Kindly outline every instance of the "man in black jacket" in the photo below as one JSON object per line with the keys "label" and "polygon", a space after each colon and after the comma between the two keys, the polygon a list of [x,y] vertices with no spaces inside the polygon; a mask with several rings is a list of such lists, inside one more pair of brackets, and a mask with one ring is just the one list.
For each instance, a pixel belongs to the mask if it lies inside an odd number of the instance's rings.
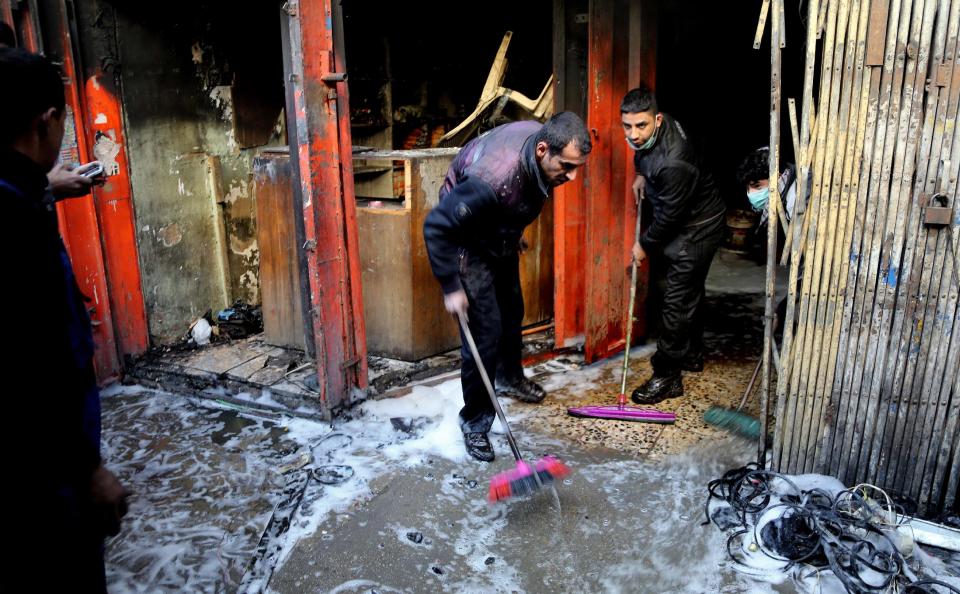
{"label": "man in black jacket", "polygon": [[31,579],[32,591],[105,593],[103,536],[117,533],[127,493],[100,459],[100,405],[92,358],[94,348],[88,313],[62,242],[46,174],[58,158],[65,120],[64,88],[59,71],[46,58],[18,49],[0,49],[0,78],[5,86],[0,96],[0,203],[8,223],[0,237],[0,251],[3,255],[5,284],[0,309],[7,313],[4,333],[9,342],[3,358],[4,412],[8,422],[2,434],[6,479],[2,502],[7,522],[3,558],[11,570],[7,576]]}
{"label": "man in black jacket", "polygon": [[706,171],[679,123],[668,115],[658,111],[655,95],[649,89],[641,88],[628,91],[621,104],[621,121],[627,141],[635,151],[636,179],[634,185],[640,195],[650,200],[654,218],[632,251],[638,263],[650,255],[660,259],[659,263],[665,270],[665,286],[662,305],[662,328],[657,350],[652,360],[653,376],[633,392],[632,400],[639,404],[651,404],[683,395],[681,370],[699,371],[703,369],[702,336],[703,331],[702,316],[705,280],[714,255],[723,239],[725,231],[725,206],[710,174]]}
{"label": "man in black jacket", "polygon": [[[524,309],[519,277],[518,258],[524,228],[536,219],[553,188],[574,179],[592,147],[584,122],[572,112],[558,113],[543,125],[532,121],[517,122],[497,127],[464,146],[450,166],[438,204],[424,220],[424,236],[433,272],[442,286],[446,309],[453,314],[469,313],[468,323],[484,366],[491,375],[496,371],[497,393],[529,402],[540,402],[545,396],[544,389],[524,376],[521,361],[521,325]],[[459,414],[467,452],[480,461],[492,461],[495,457],[487,435],[494,418],[494,411],[465,338],[461,335],[463,406]]]}

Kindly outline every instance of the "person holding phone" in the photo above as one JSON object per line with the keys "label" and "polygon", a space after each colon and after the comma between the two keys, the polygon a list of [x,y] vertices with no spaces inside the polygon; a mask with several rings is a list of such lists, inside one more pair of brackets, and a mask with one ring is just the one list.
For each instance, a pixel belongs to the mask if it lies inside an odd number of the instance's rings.
{"label": "person holding phone", "polygon": [[58,232],[57,213],[49,201],[50,186],[46,174],[59,156],[65,121],[64,87],[59,69],[44,57],[20,49],[4,48],[0,50],[0,80],[18,92],[0,93],[0,202],[9,225],[0,236],[0,251],[4,256],[4,286],[0,308],[9,313],[5,326],[10,345],[2,359],[4,410],[8,423],[0,437],[5,458],[2,503],[6,516],[3,558],[11,570],[6,582],[0,580],[0,590],[5,591],[14,574],[31,578],[32,591],[106,593],[103,554],[104,536],[118,534],[129,494],[103,463],[100,452],[100,402],[93,361],[94,346],[89,316],[68,256]]}

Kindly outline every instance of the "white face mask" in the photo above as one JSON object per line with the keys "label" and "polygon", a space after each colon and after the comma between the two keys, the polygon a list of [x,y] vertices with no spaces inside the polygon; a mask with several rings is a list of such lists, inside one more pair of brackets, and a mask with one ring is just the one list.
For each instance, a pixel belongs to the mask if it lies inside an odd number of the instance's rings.
{"label": "white face mask", "polygon": [[751,204],[752,208],[756,211],[761,211],[766,207],[769,197],[770,190],[768,185],[767,187],[747,192],[747,197]]}

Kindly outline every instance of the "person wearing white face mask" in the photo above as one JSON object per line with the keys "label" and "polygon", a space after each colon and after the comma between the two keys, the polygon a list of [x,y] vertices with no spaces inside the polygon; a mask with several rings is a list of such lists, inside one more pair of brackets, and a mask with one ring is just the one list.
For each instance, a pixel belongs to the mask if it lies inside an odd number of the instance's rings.
{"label": "person wearing white face mask", "polygon": [[626,141],[633,150],[636,175],[634,186],[638,197],[648,201],[652,208],[652,221],[633,248],[633,257],[638,263],[651,256],[653,266],[661,271],[665,280],[661,305],[662,330],[658,340],[657,351],[651,360],[654,375],[632,392],[632,400],[638,404],[648,405],[683,395],[682,371],[698,372],[703,369],[703,331],[705,280],[714,256],[725,235],[725,204],[712,178],[678,121],[659,111],[654,93],[645,87],[628,91],[621,103],[621,123]]}
{"label": "person wearing white face mask", "polygon": [[[741,163],[737,171],[737,179],[745,189],[749,201],[753,210],[762,213],[760,224],[760,229],[764,229],[768,214],[767,207],[770,193],[769,180],[769,147],[761,147],[750,153]],[[778,188],[782,206],[780,213],[784,222],[788,224],[794,215],[802,215],[803,209],[801,205],[797,205],[796,167],[792,164],[788,164],[778,179]],[[809,195],[809,184],[807,184],[806,194]],[[778,246],[784,243],[779,241]]]}
{"label": "person wearing white face mask", "polygon": [[[737,169],[737,179],[745,190],[749,202],[754,211],[762,213],[760,221],[755,231],[755,241],[766,248],[766,241],[770,187],[769,180],[769,147],[760,147],[746,156]],[[797,174],[795,165],[789,163],[778,178],[778,190],[782,205],[778,217],[781,223],[777,244],[782,251],[786,233],[794,216],[801,222],[810,191],[811,174],[808,174],[804,200],[797,203]],[[786,296],[777,305],[776,320],[774,332],[776,340],[781,340],[787,302]],[[801,261],[797,277],[802,279],[804,267]]]}

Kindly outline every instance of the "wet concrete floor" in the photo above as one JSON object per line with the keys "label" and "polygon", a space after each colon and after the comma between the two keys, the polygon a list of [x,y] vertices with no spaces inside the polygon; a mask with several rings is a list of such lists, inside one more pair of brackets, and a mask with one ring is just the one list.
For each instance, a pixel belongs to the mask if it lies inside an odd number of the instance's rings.
{"label": "wet concrete floor", "polygon": [[[523,500],[490,506],[485,499],[489,477],[513,465],[504,436],[494,436],[499,459],[490,466],[469,460],[458,465],[436,456],[424,466],[387,473],[371,484],[372,495],[350,509],[323,522],[315,534],[302,538],[269,584],[274,592],[533,592],[752,593],[796,591],[789,582],[776,586],[747,578],[728,568],[725,536],[713,526],[702,526],[707,482],[756,458],[756,445],[704,424],[701,415],[712,404],[735,407],[755,365],[760,342],[762,298],[755,294],[727,294],[710,297],[711,311],[723,313],[710,318],[706,340],[709,360],[703,373],[685,375],[686,397],[664,402],[658,407],[678,414],[675,426],[579,419],[565,415],[565,407],[593,403],[613,404],[620,387],[620,360],[579,369],[576,361],[559,361],[533,369],[551,394],[541,405],[511,404],[510,412],[523,418],[515,427],[524,448],[536,455],[559,455],[574,471],[556,490]],[[629,391],[650,374],[651,344],[631,360]],[[760,403],[755,395],[745,409],[756,414]]]}
{"label": "wet concrete floor", "polygon": [[[708,358],[705,372],[685,376],[686,397],[665,402],[660,408],[678,413],[674,426],[576,419],[564,414],[568,405],[613,403],[619,390],[619,360],[583,367],[576,359],[542,364],[533,370],[551,393],[542,405],[508,404],[522,447],[533,456],[557,455],[570,465],[574,473],[553,492],[494,506],[486,502],[486,487],[491,475],[512,466],[504,435],[494,435],[498,460],[489,465],[445,455],[428,455],[398,462],[382,453],[408,437],[389,429],[389,418],[360,425],[342,422],[336,431],[355,431],[350,458],[327,460],[353,464],[358,475],[339,489],[311,485],[280,563],[269,582],[269,592],[291,592],[792,592],[791,587],[754,582],[726,567],[725,536],[712,526],[701,526],[707,481],[755,458],[756,446],[705,425],[700,416],[711,404],[735,406],[753,369],[760,344],[762,299],[756,294],[730,292],[712,296],[706,343]],[[312,449],[334,430],[317,423],[292,438],[282,420],[186,404],[173,395],[122,393],[104,400],[105,460],[136,493],[122,534],[108,543],[108,570],[112,592],[236,592],[285,481],[279,471],[299,450]],[[631,364],[629,391],[649,375],[652,347],[640,350]],[[445,421],[435,415],[412,434]],[[746,409],[756,413],[760,405],[754,397]],[[324,498],[338,498],[340,503],[324,507]]]}
{"label": "wet concrete floor", "polygon": [[556,488],[556,495],[547,491],[524,500],[490,506],[483,498],[490,473],[510,466],[503,456],[491,467],[474,462],[456,465],[438,458],[423,472],[396,472],[383,477],[372,485],[375,495],[349,513],[337,515],[321,525],[318,534],[302,539],[283,568],[275,575],[270,588],[279,593],[310,592],[690,592],[794,592],[787,584],[780,590],[744,578],[727,567],[724,536],[713,526],[702,526],[706,482],[750,456],[740,441],[729,439],[694,448],[686,454],[653,462],[598,448],[587,450],[559,440],[523,434],[535,451],[560,455],[575,472]]}

